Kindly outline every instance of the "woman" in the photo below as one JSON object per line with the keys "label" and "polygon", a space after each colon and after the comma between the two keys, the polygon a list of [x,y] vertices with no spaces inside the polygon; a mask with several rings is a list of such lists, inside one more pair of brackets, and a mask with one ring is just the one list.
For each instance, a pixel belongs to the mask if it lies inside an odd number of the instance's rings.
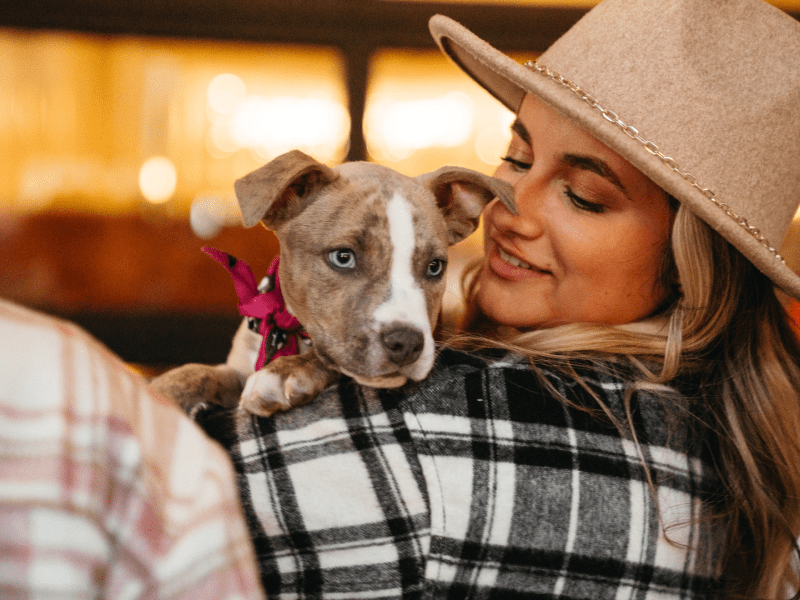
{"label": "woman", "polygon": [[800,280],[775,252],[800,200],[800,24],[759,0],[670,0],[604,0],[534,63],[519,65],[449,19],[434,16],[430,29],[442,49],[475,80],[517,113],[512,142],[497,175],[514,184],[518,215],[496,202],[485,210],[485,258],[473,273],[468,295],[470,340],[482,347],[470,353],[444,349],[429,380],[400,390],[375,391],[344,382],[304,408],[267,420],[217,412],[199,418],[233,455],[268,595],[277,597],[664,598],[786,598],[798,590],[795,566],[800,515],[800,348],[773,287],[800,299]]}

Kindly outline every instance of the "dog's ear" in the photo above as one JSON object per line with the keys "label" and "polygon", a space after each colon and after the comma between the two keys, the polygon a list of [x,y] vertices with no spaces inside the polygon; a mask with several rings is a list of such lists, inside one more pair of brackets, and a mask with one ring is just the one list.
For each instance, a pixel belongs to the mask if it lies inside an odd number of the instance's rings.
{"label": "dog's ear", "polygon": [[236,181],[234,187],[241,211],[243,223],[246,227],[251,227],[261,221],[270,229],[274,229],[300,213],[305,207],[304,200],[315,185],[330,183],[337,178],[336,172],[299,150],[293,150],[277,157],[263,166]]}
{"label": "dog's ear", "polygon": [[458,167],[443,167],[435,171],[420,176],[416,179],[432,191],[448,225],[449,237],[449,244],[452,245],[464,239],[476,229],[479,223],[480,215],[486,204],[496,197],[514,214],[517,214],[514,198],[513,187],[507,182],[469,169]]}

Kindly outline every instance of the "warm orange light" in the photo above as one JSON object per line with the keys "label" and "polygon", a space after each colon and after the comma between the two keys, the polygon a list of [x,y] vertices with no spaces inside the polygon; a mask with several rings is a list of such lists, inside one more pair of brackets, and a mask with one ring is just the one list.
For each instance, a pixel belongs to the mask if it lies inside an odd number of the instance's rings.
{"label": "warm orange light", "polygon": [[503,111],[496,115],[496,124],[488,124],[477,131],[474,140],[474,148],[477,155],[485,164],[495,166],[500,164],[502,157],[506,155],[511,136],[511,132],[510,127],[514,118],[514,114],[509,111]]}
{"label": "warm orange light", "polygon": [[174,165],[168,158],[161,156],[155,156],[145,161],[140,170],[139,177],[139,184],[141,192],[147,201],[157,204],[163,203],[171,199],[175,191],[177,183],[177,173]]}
{"label": "warm orange light", "polygon": [[265,161],[293,149],[303,150],[323,162],[335,160],[338,149],[343,145],[349,130],[349,117],[345,107],[331,98],[320,97],[266,96],[253,95],[247,97],[235,111],[229,123],[231,138],[240,148],[249,148]]}
{"label": "warm orange light", "polygon": [[[0,144],[15,151],[5,153],[0,164],[0,210],[9,207],[24,213],[51,208],[116,214],[136,211],[144,196],[154,202],[171,200],[170,214],[188,217],[192,199],[200,195],[226,197],[232,192],[233,181],[288,147],[299,147],[332,164],[343,159],[348,146],[349,120],[341,57],[331,48],[287,45],[197,41],[0,30],[0,56],[3,62],[0,90]],[[176,173],[174,189],[172,172],[142,170],[145,157],[168,156]],[[253,122],[239,115],[253,100],[262,99],[261,109],[249,112]],[[245,147],[237,141],[233,124],[252,138]]]}
{"label": "warm orange light", "polygon": [[245,83],[238,76],[228,73],[223,73],[213,78],[209,84],[207,91],[207,100],[210,108],[220,114],[232,114],[245,98],[247,93],[247,89]]}
{"label": "warm orange light", "polygon": [[300,149],[325,162],[333,162],[340,158],[339,152],[346,142],[349,131],[349,115],[343,103],[332,94],[324,92],[308,96],[279,94],[272,95],[250,94],[243,80],[232,73],[224,73],[214,77],[209,84],[207,91],[208,117],[211,123],[207,147],[212,156],[221,158],[247,148],[256,156],[265,161],[291,149]]}
{"label": "warm orange light", "polygon": [[438,97],[407,100],[394,100],[390,98],[377,98],[373,100],[365,117],[365,126],[369,132],[370,150],[372,154],[396,161],[406,158],[414,151],[427,147],[452,148],[463,144],[471,137],[474,128],[475,114],[474,104],[469,96],[462,92],[452,92]]}
{"label": "warm orange light", "polygon": [[201,239],[211,239],[220,233],[224,227],[241,225],[241,218],[235,196],[224,197],[219,195],[199,195],[192,201],[189,220],[193,233]]}
{"label": "warm orange light", "polygon": [[514,115],[468,78],[437,51],[382,50],[373,55],[364,122],[364,132],[370,158],[410,175],[417,175],[446,164],[463,166],[487,173],[492,173],[506,149],[511,136],[509,127]]}

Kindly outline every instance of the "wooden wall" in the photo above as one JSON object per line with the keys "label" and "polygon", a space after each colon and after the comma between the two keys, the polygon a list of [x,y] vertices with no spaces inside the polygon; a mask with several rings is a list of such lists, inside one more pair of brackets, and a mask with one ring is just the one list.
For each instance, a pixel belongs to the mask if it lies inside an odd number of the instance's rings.
{"label": "wooden wall", "polygon": [[239,319],[236,294],[228,272],[199,250],[204,245],[216,247],[249,262],[258,280],[265,274],[279,246],[272,233],[260,226],[252,229],[229,227],[212,240],[204,241],[196,237],[186,220],[152,221],[138,215],[110,217],[93,214],[47,212],[28,216],[3,215],[0,222],[0,297],[76,321],[97,336],[126,360],[139,363],[177,364],[185,362],[214,362],[224,360]]}

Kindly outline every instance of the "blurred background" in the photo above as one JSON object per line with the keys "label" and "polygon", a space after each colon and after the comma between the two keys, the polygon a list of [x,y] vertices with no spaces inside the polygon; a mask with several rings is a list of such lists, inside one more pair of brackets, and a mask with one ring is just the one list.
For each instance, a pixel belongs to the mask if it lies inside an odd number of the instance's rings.
{"label": "blurred background", "polygon": [[[596,3],[592,0],[530,0],[438,2],[371,0],[142,0],[137,2],[97,0],[6,0],[0,8],[0,296],[80,323],[127,361],[155,369],[184,362],[223,362],[239,320],[236,296],[228,274],[199,250],[209,244],[250,262],[258,279],[265,273],[278,244],[264,228],[242,229],[232,182],[286,150],[298,148],[331,165],[346,160],[371,160],[414,176],[450,163],[492,173],[505,149],[513,116],[439,54],[427,30],[427,19],[438,12],[451,16],[518,60],[533,59]],[[781,251],[791,266],[800,266],[800,227],[794,225]],[[453,250],[451,275],[480,248],[475,235]],[[448,320],[457,313],[458,285],[451,276],[446,303]],[[774,0],[773,4],[800,20],[800,0]]]}

